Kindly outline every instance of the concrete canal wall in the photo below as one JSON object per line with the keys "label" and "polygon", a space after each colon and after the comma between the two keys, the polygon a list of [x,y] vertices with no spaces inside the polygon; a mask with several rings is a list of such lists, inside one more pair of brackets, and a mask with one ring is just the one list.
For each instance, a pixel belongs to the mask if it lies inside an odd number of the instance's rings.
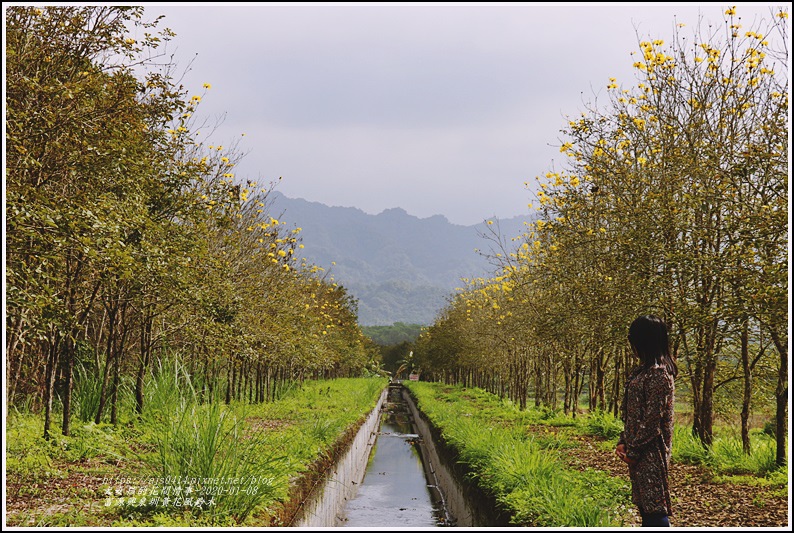
{"label": "concrete canal wall", "polygon": [[[384,390],[379,400],[341,457],[301,505],[290,526],[307,528],[318,527],[339,527],[344,525],[343,517],[346,503],[354,498],[365,476],[370,455],[376,442],[381,422],[381,415],[387,401],[390,388],[406,404],[414,431],[418,436],[417,442],[427,480],[427,484],[434,500],[441,503],[443,519],[439,525],[465,527],[482,527],[507,525],[507,518],[496,512],[495,501],[483,493],[465,478],[466,470],[457,463],[452,450],[444,444],[437,429],[433,427],[418,409],[407,388],[395,382]],[[389,524],[371,524],[373,528]]]}
{"label": "concrete canal wall", "polygon": [[495,499],[485,494],[466,478],[467,469],[457,462],[455,452],[444,443],[440,433],[418,409],[408,389],[402,388],[403,397],[411,412],[417,432],[422,438],[422,450],[428,475],[428,482],[436,485],[443,496],[446,510],[449,516],[450,526],[465,527],[487,527],[508,525],[509,517],[497,511]]}
{"label": "concrete canal wall", "polygon": [[324,481],[316,487],[302,504],[290,526],[307,528],[316,527],[335,527],[339,525],[337,518],[348,500],[353,497],[365,474],[369,456],[376,439],[380,421],[380,413],[387,396],[388,387],[382,393],[377,403],[342,456],[326,475]]}

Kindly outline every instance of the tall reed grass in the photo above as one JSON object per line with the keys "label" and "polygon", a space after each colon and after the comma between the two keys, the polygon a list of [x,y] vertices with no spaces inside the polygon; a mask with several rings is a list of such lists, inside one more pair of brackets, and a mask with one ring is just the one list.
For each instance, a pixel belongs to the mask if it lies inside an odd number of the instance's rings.
{"label": "tall reed grass", "polygon": [[102,382],[101,378],[94,369],[83,363],[78,361],[75,367],[74,385],[72,399],[73,405],[73,409],[72,413],[76,415],[79,420],[83,422],[89,422],[93,420],[99,408]]}
{"label": "tall reed grass", "polygon": [[776,451],[775,439],[767,434],[759,431],[750,432],[750,455],[744,453],[741,436],[735,432],[723,431],[716,434],[710,447],[705,447],[697,437],[693,435],[691,426],[676,426],[673,439],[673,459],[683,463],[704,465],[710,467],[714,472],[722,474],[750,474],[760,476],[766,476],[780,469],[775,463]]}
{"label": "tall reed grass", "polygon": [[260,503],[271,500],[277,491],[286,458],[278,450],[263,431],[251,431],[244,425],[245,418],[220,402],[201,405],[180,405],[181,413],[176,413],[170,424],[161,426],[161,432],[157,435],[158,452],[151,462],[155,475],[156,484],[161,494],[178,494],[179,487],[188,488],[195,498],[204,498],[204,505],[192,504],[206,514],[221,518],[231,517],[237,523],[243,522]]}
{"label": "tall reed grass", "polygon": [[606,439],[616,439],[623,430],[623,422],[611,413],[600,410],[596,410],[585,417],[583,423],[584,428],[587,433],[593,435],[600,436]]}
{"label": "tall reed grass", "polygon": [[210,517],[214,523],[243,522],[260,503],[271,500],[277,491],[282,475],[285,458],[272,443],[264,431],[251,429],[246,424],[245,406],[236,405],[228,406],[218,397],[207,403],[199,403],[196,390],[185,368],[175,361],[162,361],[156,366],[147,388],[147,401],[143,419],[153,430],[157,453],[144,456],[149,465],[153,492],[172,501],[180,497],[185,508]]}

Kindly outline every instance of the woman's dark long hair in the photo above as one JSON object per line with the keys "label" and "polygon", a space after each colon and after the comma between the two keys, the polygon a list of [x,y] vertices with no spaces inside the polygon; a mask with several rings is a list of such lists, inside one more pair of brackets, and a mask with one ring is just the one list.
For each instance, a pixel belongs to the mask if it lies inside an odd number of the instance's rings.
{"label": "woman's dark long hair", "polygon": [[643,315],[635,319],[630,326],[628,335],[629,341],[636,350],[643,366],[651,366],[655,364],[664,364],[673,377],[677,376],[677,366],[670,352],[667,326],[661,318],[653,315]]}

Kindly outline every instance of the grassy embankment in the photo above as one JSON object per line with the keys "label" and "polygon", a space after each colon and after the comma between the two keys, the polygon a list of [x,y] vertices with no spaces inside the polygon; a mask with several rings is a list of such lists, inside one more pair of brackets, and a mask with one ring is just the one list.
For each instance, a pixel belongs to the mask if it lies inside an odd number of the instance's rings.
{"label": "grassy embankment", "polygon": [[[522,412],[514,405],[480,389],[421,382],[408,382],[407,386],[416,400],[418,407],[441,433],[446,443],[454,449],[479,487],[494,497],[498,505],[510,516],[512,524],[524,526],[587,527],[618,527],[627,525],[628,511],[631,506],[628,476],[616,477],[597,469],[574,470],[566,466],[565,456],[576,453],[583,435],[598,436],[597,446],[606,454],[612,454],[623,423],[610,414],[598,413],[573,418],[552,410],[531,408]],[[706,466],[723,482],[737,481],[776,486],[787,492],[788,470],[774,468],[775,451],[773,438],[756,429],[751,434],[753,455],[743,455],[740,438],[727,428],[718,430],[712,447],[708,452],[692,437],[690,427],[675,426],[673,461]]]}
{"label": "grassy embankment", "polygon": [[42,439],[42,416],[11,410],[6,422],[6,471],[7,477],[6,526],[191,526],[282,525],[291,518],[295,504],[340,451],[374,407],[387,382],[382,378],[355,378],[305,382],[284,393],[278,401],[256,405],[222,402],[200,403],[188,380],[174,373],[164,372],[150,386],[144,417],[137,418],[129,405],[118,426],[82,421],[78,410],[71,437],[57,436],[48,441]]}

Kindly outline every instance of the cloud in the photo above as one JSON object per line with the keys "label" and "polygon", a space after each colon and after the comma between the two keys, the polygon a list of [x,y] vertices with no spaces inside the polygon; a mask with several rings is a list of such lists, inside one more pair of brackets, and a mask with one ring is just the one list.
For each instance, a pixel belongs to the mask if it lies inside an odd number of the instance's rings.
{"label": "cloud", "polygon": [[[283,177],[282,193],[334,205],[355,206],[372,213],[396,205],[417,216],[445,215],[454,223],[471,224],[493,215],[505,217],[526,213],[530,194],[522,185],[562,161],[555,146],[567,116],[576,116],[599,95],[604,99],[609,76],[628,86],[634,84],[631,53],[642,38],[672,39],[676,15],[693,28],[701,14],[721,25],[723,8],[718,5],[612,4],[275,4],[146,6],[147,16],[166,15],[161,25],[170,27],[178,34],[170,47],[182,69],[193,60],[184,78],[185,87],[197,91],[205,81],[213,84],[198,110],[207,117],[226,117],[214,135],[222,141],[239,139],[241,149],[249,152],[237,170],[237,176]],[[769,10],[762,3],[738,6],[749,18]]]}

